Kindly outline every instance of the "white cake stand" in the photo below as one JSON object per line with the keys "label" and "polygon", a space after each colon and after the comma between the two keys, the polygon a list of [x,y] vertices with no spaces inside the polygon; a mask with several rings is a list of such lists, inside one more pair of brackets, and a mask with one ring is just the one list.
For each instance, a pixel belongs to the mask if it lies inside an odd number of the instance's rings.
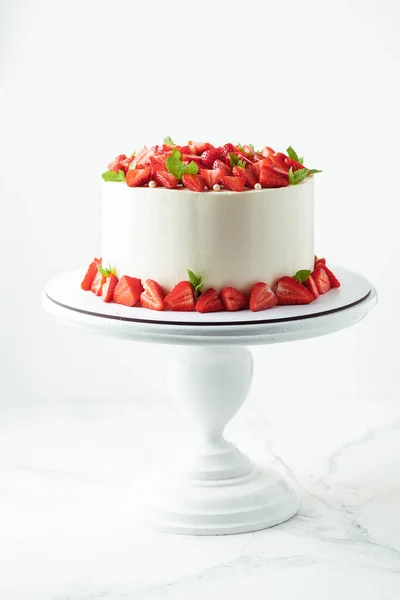
{"label": "white cake stand", "polygon": [[279,307],[256,313],[248,311],[209,314],[160,312],[103,303],[101,299],[80,289],[83,270],[69,272],[51,280],[43,295],[44,308],[61,320],[101,334],[138,341],[154,342],[179,346],[172,354],[170,374],[173,397],[187,416],[187,422],[193,431],[193,444],[177,460],[175,464],[150,477],[142,492],[144,498],[141,518],[152,527],[171,532],[200,535],[230,534],[253,531],[273,526],[290,518],[298,511],[298,501],[295,493],[281,475],[271,470],[264,470],[257,466],[232,443],[225,440],[223,434],[225,427],[242,405],[251,386],[253,368],[251,352],[245,346],[275,343],[316,337],[337,331],[358,323],[377,302],[376,290],[364,277],[342,268],[334,268],[343,286],[320,297],[310,305]]}

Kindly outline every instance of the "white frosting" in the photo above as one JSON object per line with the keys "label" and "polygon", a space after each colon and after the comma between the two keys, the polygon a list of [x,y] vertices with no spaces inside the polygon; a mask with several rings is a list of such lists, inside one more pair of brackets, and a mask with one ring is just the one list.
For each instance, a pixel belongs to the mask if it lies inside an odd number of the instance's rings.
{"label": "white frosting", "polygon": [[186,189],[172,190],[159,187],[152,189],[145,187],[130,188],[125,183],[104,182],[102,196],[102,250],[103,264],[110,264],[116,267],[118,276],[127,275],[143,279],[152,278],[168,290],[178,282],[187,278],[187,268],[206,278],[206,287],[221,288],[227,284],[247,291],[255,282],[264,281],[271,285],[282,275],[292,275],[300,269],[312,269],[314,258],[314,208],[313,177],[299,184],[277,189],[249,190],[241,193],[228,191],[195,193]]}

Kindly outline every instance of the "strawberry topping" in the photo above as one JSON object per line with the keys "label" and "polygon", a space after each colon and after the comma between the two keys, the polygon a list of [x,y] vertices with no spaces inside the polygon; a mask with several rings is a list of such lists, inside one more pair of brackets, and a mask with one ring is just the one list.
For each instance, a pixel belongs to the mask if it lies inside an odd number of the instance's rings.
{"label": "strawberry topping", "polygon": [[164,303],[166,309],[174,311],[195,311],[195,305],[194,292],[191,285],[189,281],[180,281],[165,298]]}
{"label": "strawberry topping", "polygon": [[217,293],[215,289],[211,288],[203,292],[196,304],[196,311],[201,312],[199,313],[218,312],[224,310],[223,304],[219,298]]}

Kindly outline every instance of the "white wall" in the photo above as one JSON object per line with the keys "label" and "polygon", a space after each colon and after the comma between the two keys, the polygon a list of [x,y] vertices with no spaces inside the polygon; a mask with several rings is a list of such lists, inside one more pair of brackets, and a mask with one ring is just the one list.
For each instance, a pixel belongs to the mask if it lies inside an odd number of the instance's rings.
{"label": "white wall", "polygon": [[398,303],[400,251],[398,238],[399,196],[399,79],[398,3],[394,0],[271,2],[171,2],[7,1],[0,2],[0,104],[1,298],[1,361],[0,398],[5,404],[34,399],[167,396],[164,381],[166,349],[99,338],[55,323],[40,307],[40,294],[47,281],[59,272],[87,263],[99,249],[99,222],[100,174],[114,155],[159,142],[166,134],[183,143],[188,138],[270,145],[283,150],[290,144],[307,157],[307,163],[324,171],[317,179],[316,252],[368,276],[381,293],[378,308],[357,327],[325,338],[258,349],[253,396],[277,395],[282,399],[330,396],[340,400],[397,397],[400,393],[396,337],[400,332]]}

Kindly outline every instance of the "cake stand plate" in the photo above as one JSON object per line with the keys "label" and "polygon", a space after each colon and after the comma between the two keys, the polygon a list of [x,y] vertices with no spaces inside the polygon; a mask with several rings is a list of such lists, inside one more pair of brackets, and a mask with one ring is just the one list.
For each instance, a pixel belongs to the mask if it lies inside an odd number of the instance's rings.
{"label": "cake stand plate", "polygon": [[101,299],[79,289],[84,270],[71,271],[52,279],[43,294],[44,307],[62,321],[99,333],[126,339],[176,345],[175,351],[169,353],[171,360],[169,375],[172,394],[186,418],[187,425],[193,433],[191,445],[175,461],[156,475],[151,473],[141,487],[142,506],[137,516],[151,527],[175,533],[202,535],[227,534],[254,531],[272,526],[291,518],[298,511],[298,501],[295,493],[286,480],[275,471],[264,469],[255,464],[232,443],[224,438],[224,429],[243,404],[251,385],[253,369],[252,354],[246,346],[275,343],[316,337],[346,328],[360,321],[376,304],[377,294],[373,286],[362,276],[337,266],[334,270],[342,284],[342,288],[332,290],[309,305],[277,307],[256,313],[248,311],[209,314],[162,312],[103,303]]}

